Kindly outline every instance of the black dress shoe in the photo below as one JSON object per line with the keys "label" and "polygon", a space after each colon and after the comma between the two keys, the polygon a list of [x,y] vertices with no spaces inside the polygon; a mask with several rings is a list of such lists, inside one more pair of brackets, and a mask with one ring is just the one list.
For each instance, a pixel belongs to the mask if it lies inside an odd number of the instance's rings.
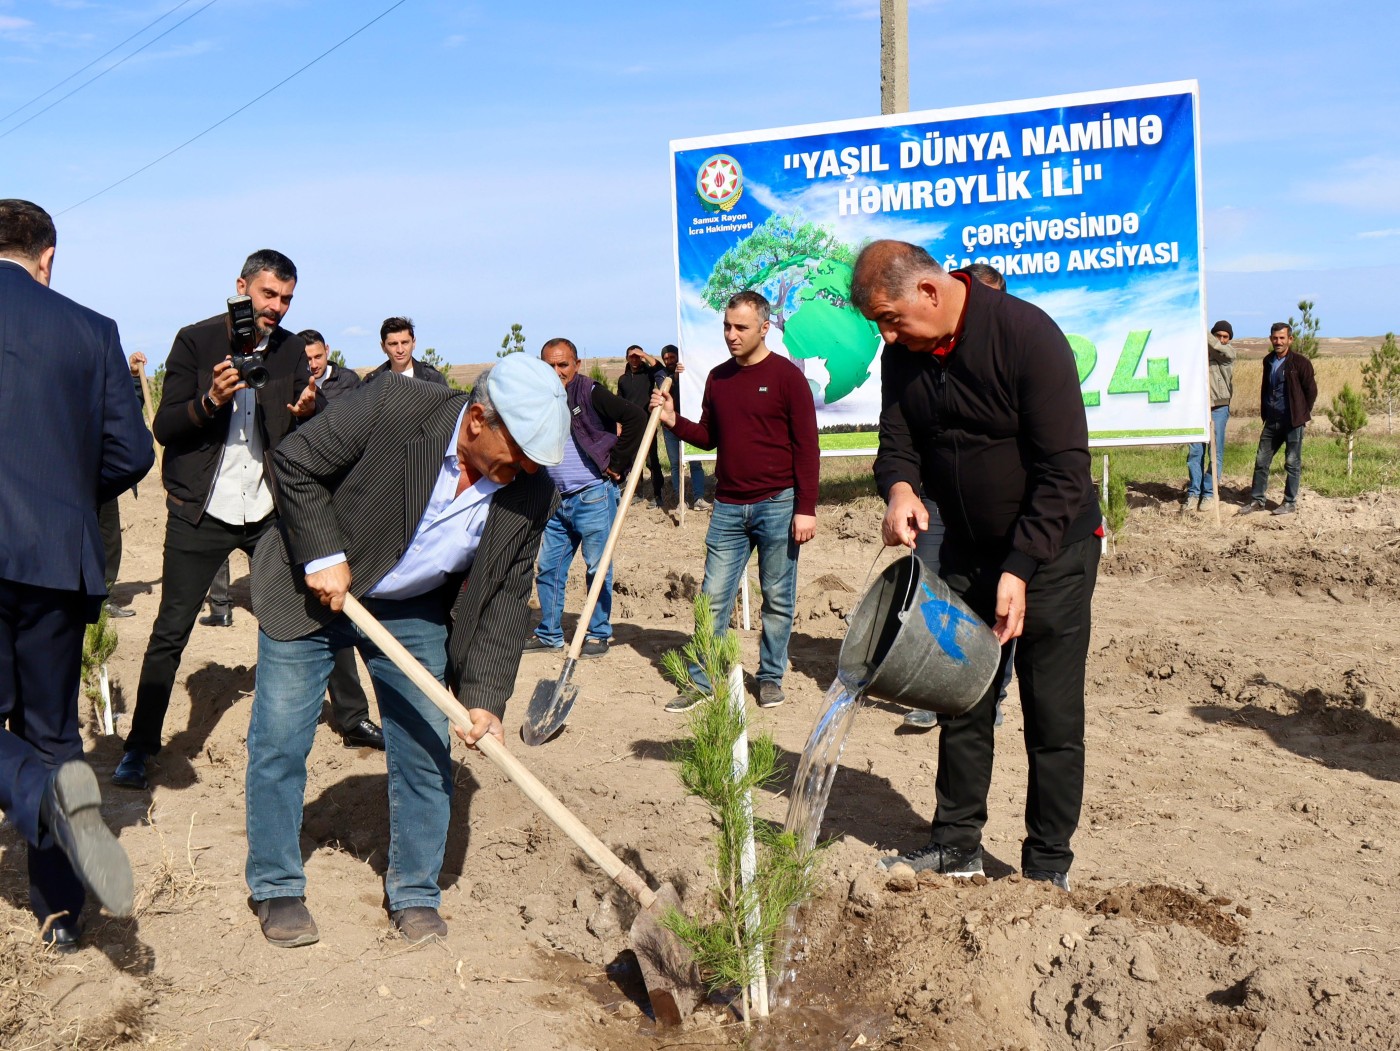
{"label": "black dress shoe", "polygon": [[120,787],[139,790],[148,788],[147,758],[146,754],[135,750],[129,750],[124,753],[111,778],[113,784]]}
{"label": "black dress shoe", "polygon": [[79,950],[82,931],[81,926],[75,922],[56,921],[42,935],[42,940],[45,945],[52,946],[58,953],[73,953]]}
{"label": "black dress shoe", "polygon": [[216,613],[212,612],[200,618],[198,622],[199,624],[212,627],[231,627],[233,623],[233,616],[231,611],[223,613]]}
{"label": "black dress shoe", "polygon": [[109,912],[121,917],[130,916],[133,908],[134,882],[129,860],[124,850],[103,821],[100,812],[101,797],[96,777],[91,768],[82,760],[72,760],[60,766],[51,777],[40,805],[40,821],[42,829],[62,851],[81,881]]}
{"label": "black dress shoe", "polygon": [[367,718],[363,718],[342,734],[343,743],[348,747],[367,747],[379,750],[385,750],[384,736],[380,727]]}
{"label": "black dress shoe", "polygon": [[110,602],[105,602],[103,608],[109,618],[123,619],[135,616],[134,611],[128,608],[117,606]]}

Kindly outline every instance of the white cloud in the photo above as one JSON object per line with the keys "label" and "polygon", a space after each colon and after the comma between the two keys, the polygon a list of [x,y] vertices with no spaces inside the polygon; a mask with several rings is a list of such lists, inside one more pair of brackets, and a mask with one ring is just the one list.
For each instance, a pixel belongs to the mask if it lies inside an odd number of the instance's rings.
{"label": "white cloud", "polygon": [[1308,201],[1337,204],[1360,209],[1377,210],[1393,215],[1400,207],[1400,197],[1396,191],[1400,184],[1400,157],[1372,156],[1347,162],[1325,178],[1301,183],[1297,194]]}
{"label": "white cloud", "polygon": [[1294,253],[1278,252],[1259,252],[1246,254],[1223,260],[1213,266],[1212,270],[1227,272],[1262,272],[1307,269],[1316,264],[1309,257]]}
{"label": "white cloud", "polygon": [[1360,239],[1380,239],[1394,237],[1400,237],[1400,228],[1387,228],[1360,232],[1355,236]]}

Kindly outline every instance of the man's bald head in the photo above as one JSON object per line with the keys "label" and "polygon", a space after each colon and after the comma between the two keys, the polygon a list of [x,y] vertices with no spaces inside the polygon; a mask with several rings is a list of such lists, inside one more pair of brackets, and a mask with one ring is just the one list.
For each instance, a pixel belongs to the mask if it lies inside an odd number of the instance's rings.
{"label": "man's bald head", "polygon": [[945,275],[945,271],[923,247],[906,242],[886,239],[874,241],[861,250],[854,265],[850,299],[853,305],[863,313],[867,312],[872,299],[878,295],[897,300],[907,299],[922,278],[938,278]]}

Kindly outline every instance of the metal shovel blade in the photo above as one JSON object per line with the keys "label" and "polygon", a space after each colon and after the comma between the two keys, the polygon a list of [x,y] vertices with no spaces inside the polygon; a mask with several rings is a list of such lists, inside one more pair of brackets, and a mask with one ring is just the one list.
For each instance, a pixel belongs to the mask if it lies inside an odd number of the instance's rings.
{"label": "metal shovel blade", "polygon": [[538,682],[530,701],[521,729],[521,736],[526,745],[533,747],[544,744],[555,736],[564,728],[571,710],[578,696],[578,687],[570,682],[576,662],[574,658],[567,658],[558,681],[542,680]]}
{"label": "metal shovel blade", "polygon": [[680,913],[681,904],[678,894],[669,882],[658,887],[653,903],[639,911],[629,932],[629,940],[638,961],[656,1021],[663,1026],[679,1026],[706,994],[692,953],[661,921],[673,909]]}

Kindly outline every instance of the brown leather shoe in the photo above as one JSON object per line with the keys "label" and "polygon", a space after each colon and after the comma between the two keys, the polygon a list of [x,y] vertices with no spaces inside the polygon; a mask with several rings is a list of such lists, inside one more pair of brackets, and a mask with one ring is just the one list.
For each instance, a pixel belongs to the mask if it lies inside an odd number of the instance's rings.
{"label": "brown leather shoe", "polygon": [[278,897],[257,902],[257,913],[263,934],[268,942],[273,946],[289,948],[313,944],[319,940],[319,933],[313,918],[300,897]]}
{"label": "brown leather shoe", "polygon": [[448,926],[435,908],[418,906],[396,911],[391,916],[401,935],[410,943],[416,944],[445,939],[448,933]]}

